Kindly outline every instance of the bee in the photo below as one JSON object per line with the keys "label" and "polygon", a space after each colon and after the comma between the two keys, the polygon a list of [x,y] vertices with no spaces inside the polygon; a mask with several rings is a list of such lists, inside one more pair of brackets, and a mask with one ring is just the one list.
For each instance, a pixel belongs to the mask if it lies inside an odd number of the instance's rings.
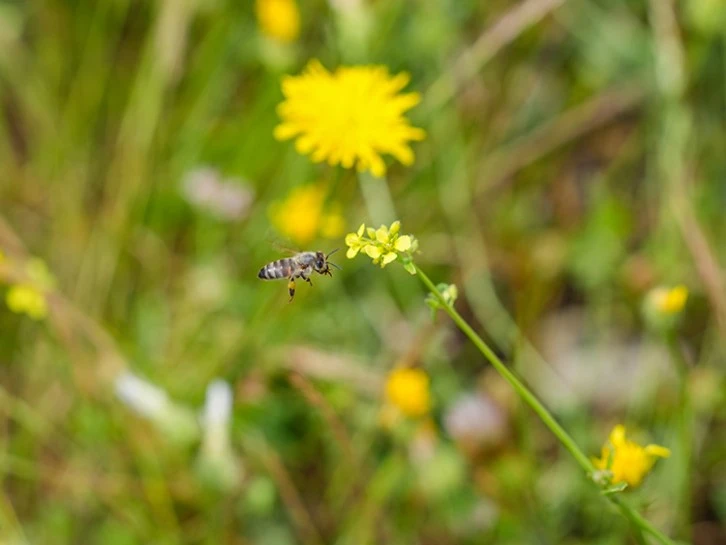
{"label": "bee", "polygon": [[320,251],[307,251],[298,253],[294,256],[277,260],[267,264],[258,271],[258,278],[265,280],[288,279],[288,291],[290,295],[290,302],[292,302],[295,292],[295,279],[301,278],[312,286],[310,277],[314,271],[322,275],[332,276],[330,265],[340,270],[342,268],[327,259],[339,249],[335,249],[328,254]]}

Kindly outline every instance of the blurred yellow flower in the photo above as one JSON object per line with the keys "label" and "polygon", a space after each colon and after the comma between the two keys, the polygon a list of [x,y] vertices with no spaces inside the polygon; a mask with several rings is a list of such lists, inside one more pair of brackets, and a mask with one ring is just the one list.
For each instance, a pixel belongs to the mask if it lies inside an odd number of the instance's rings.
{"label": "blurred yellow flower", "polygon": [[38,320],[43,319],[47,314],[47,303],[44,294],[34,286],[25,284],[17,284],[11,286],[6,295],[6,304],[11,311],[19,314],[24,313],[33,319]]}
{"label": "blurred yellow flower", "polygon": [[300,16],[298,7],[295,0],[256,0],[256,14],[260,28],[264,34],[270,38],[280,42],[287,43],[295,41],[299,35],[300,31]]}
{"label": "blurred yellow flower", "polygon": [[415,268],[412,261],[412,254],[418,250],[418,241],[411,235],[399,235],[401,225],[400,221],[394,221],[390,227],[383,225],[377,229],[367,228],[362,224],[356,233],[349,233],[345,238],[345,242],[348,247],[346,255],[349,259],[354,258],[361,250],[370,257],[375,264],[379,264],[383,268],[388,264],[400,258],[406,270],[411,274],[415,274]]}
{"label": "blurred yellow flower", "polygon": [[387,401],[405,415],[413,417],[425,416],[429,411],[431,404],[428,375],[420,369],[408,368],[399,368],[389,372],[385,386],[385,393]]}
{"label": "blurred yellow flower", "polygon": [[680,313],[684,307],[688,297],[688,289],[683,285],[678,285],[672,288],[659,287],[652,290],[649,296],[652,300],[654,306],[657,311],[666,315],[672,315]]}
{"label": "blurred yellow flower", "polygon": [[309,154],[314,162],[326,161],[333,166],[340,164],[345,168],[355,167],[360,171],[369,171],[375,176],[382,177],[387,169],[380,154],[389,154],[405,165],[412,165],[415,156],[408,142],[421,140],[426,136],[423,130],[411,126],[403,114],[420,102],[419,93],[398,94],[409,82],[409,77],[405,72],[392,77],[384,66],[364,66],[342,67],[332,73],[325,69],[319,61],[313,60],[307,66],[302,75],[286,77],[281,84],[285,100],[277,109],[283,122],[275,128],[274,137],[279,140],[296,139],[296,150],[302,154]]}
{"label": "blurred yellow flower", "polygon": [[284,200],[272,204],[269,211],[269,215],[273,224],[280,233],[289,238],[297,244],[302,245],[308,244],[318,236],[326,238],[334,238],[339,236],[344,232],[345,222],[337,202],[326,206],[327,189],[324,184],[310,184],[292,189]]}
{"label": "blurred yellow flower", "polygon": [[632,441],[627,440],[625,436],[626,431],[624,425],[616,425],[610,434],[608,442],[602,447],[601,458],[594,458],[593,463],[597,469],[609,471],[611,475],[610,482],[614,484],[623,482],[632,487],[638,486],[644,477],[652,468],[658,458],[666,458],[670,456],[670,450],[664,447],[652,444],[643,447]]}

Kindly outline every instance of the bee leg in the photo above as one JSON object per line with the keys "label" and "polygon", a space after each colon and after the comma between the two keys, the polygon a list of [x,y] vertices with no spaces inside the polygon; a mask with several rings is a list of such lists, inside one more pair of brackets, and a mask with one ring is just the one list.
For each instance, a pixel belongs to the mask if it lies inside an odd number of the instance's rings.
{"label": "bee leg", "polygon": [[292,302],[294,297],[295,291],[295,282],[292,278],[288,283],[288,291],[290,295],[290,298],[289,302]]}
{"label": "bee leg", "polygon": [[312,287],[313,285],[310,278],[306,277],[303,277],[306,282]]}

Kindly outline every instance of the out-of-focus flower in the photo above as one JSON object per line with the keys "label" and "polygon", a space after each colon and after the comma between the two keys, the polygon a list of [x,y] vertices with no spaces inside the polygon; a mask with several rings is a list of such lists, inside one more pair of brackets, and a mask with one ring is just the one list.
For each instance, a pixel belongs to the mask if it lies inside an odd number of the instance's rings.
{"label": "out-of-focus flower", "polygon": [[672,315],[680,313],[684,307],[688,297],[688,289],[683,285],[678,285],[672,288],[660,287],[653,289],[648,295],[650,302],[657,311],[664,315]]}
{"label": "out-of-focus flower", "polygon": [[55,280],[44,262],[37,258],[31,258],[25,264],[24,270],[26,280],[10,286],[6,295],[6,304],[12,312],[26,314],[33,319],[40,320],[46,317],[48,309],[46,293],[55,287]]}
{"label": "out-of-focus flower", "polygon": [[672,288],[664,287],[657,287],[651,290],[645,298],[642,307],[643,314],[647,324],[656,330],[663,331],[674,329],[678,324],[688,298],[688,289],[683,285],[678,285]]}
{"label": "out-of-focus flower", "polygon": [[282,43],[289,43],[294,41],[298,38],[300,31],[300,15],[298,7],[295,0],[256,0],[256,15],[261,30],[265,36]]}
{"label": "out-of-focus flower", "polygon": [[625,438],[626,432],[624,425],[616,425],[613,429],[606,444],[602,447],[601,458],[593,458],[593,463],[597,469],[605,472],[605,479],[611,484],[625,483],[629,486],[634,487],[638,486],[644,477],[652,468],[658,458],[666,458],[670,456],[670,450],[662,446],[651,444],[644,447]]}
{"label": "out-of-focus flower", "polygon": [[311,184],[293,188],[285,199],[272,204],[269,211],[270,219],[279,232],[300,245],[305,245],[312,241],[318,236],[326,238],[336,238],[342,234],[345,226],[345,222],[338,203],[332,203],[326,204],[327,190],[324,184]]}
{"label": "out-of-focus flower", "polygon": [[459,443],[469,450],[474,450],[484,447],[499,444],[507,434],[507,420],[502,410],[489,398],[479,394],[466,394],[459,397],[452,406],[447,409],[444,416],[444,426],[449,435]]}
{"label": "out-of-focus flower", "polygon": [[389,227],[382,225],[378,229],[366,228],[363,223],[356,233],[349,233],[345,238],[345,242],[349,249],[345,255],[350,259],[354,258],[361,251],[370,257],[374,264],[379,264],[382,268],[399,258],[409,274],[416,274],[412,259],[412,255],[418,250],[418,241],[411,235],[399,235],[400,227],[400,221],[396,221]]}
{"label": "out-of-focus flower", "polygon": [[655,342],[650,337],[634,338],[617,327],[594,331],[581,310],[571,309],[553,314],[543,321],[535,335],[541,348],[542,356],[551,365],[544,365],[539,357],[532,351],[532,357],[523,358],[522,370],[547,406],[556,411],[564,412],[585,406],[610,415],[618,414],[630,407],[647,402],[662,389],[676,387],[677,373],[662,342]]}
{"label": "out-of-focus flower", "polygon": [[47,303],[44,294],[33,285],[23,284],[11,285],[6,295],[6,303],[8,307],[12,312],[20,314],[24,313],[35,320],[41,320],[47,316]]}
{"label": "out-of-focus flower", "polygon": [[254,198],[254,193],[237,178],[223,179],[216,169],[207,166],[194,169],[185,175],[182,188],[183,195],[189,203],[207,211],[224,220],[239,220],[245,218]]}
{"label": "out-of-focus flower", "polygon": [[184,444],[190,443],[199,437],[199,427],[192,411],[171,401],[164,390],[128,371],[124,371],[115,379],[115,391],[118,398],[137,414],[150,420],[163,432],[169,436],[173,441]]}
{"label": "out-of-focus flower", "polygon": [[274,135],[278,140],[296,139],[296,150],[302,154],[310,154],[314,163],[326,161],[333,166],[340,164],[345,168],[357,167],[358,171],[369,171],[378,178],[385,174],[386,166],[381,154],[389,154],[405,165],[412,165],[415,156],[408,142],[421,140],[426,136],[423,130],[411,126],[403,114],[420,102],[419,93],[398,93],[408,84],[409,76],[403,73],[392,77],[383,66],[364,66],[342,67],[332,73],[326,70],[318,60],[312,60],[301,76],[287,76],[281,83],[285,101],[277,107],[282,123],[275,128]]}
{"label": "out-of-focus flower", "polygon": [[429,377],[423,370],[414,368],[397,368],[390,372],[386,380],[385,389],[386,400],[403,414],[410,417],[420,417],[426,415],[431,408],[431,399],[429,385]]}
{"label": "out-of-focus flower", "polygon": [[201,473],[205,479],[216,487],[227,490],[235,488],[239,484],[241,477],[240,466],[235,458],[231,445],[229,434],[232,404],[232,392],[229,384],[221,380],[216,380],[209,385],[207,389],[205,404],[201,419],[202,433],[202,446],[198,466]]}

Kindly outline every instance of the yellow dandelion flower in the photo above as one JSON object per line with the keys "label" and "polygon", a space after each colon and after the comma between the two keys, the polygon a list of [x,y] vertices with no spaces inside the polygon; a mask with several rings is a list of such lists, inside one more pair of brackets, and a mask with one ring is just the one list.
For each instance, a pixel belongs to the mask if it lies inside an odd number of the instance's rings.
{"label": "yellow dandelion flower", "polygon": [[319,236],[327,238],[336,238],[344,232],[345,222],[338,204],[334,203],[326,207],[327,188],[322,184],[310,184],[294,188],[283,201],[273,203],[270,208],[269,215],[273,224],[279,232],[301,246],[309,243]]}
{"label": "yellow dandelion flower", "polygon": [[616,425],[612,431],[607,444],[602,447],[601,458],[592,460],[597,469],[609,471],[611,475],[610,481],[612,484],[625,483],[632,487],[638,486],[644,477],[652,468],[658,458],[666,458],[670,456],[670,450],[662,446],[651,444],[644,447],[625,438],[626,432],[624,425]]}
{"label": "yellow dandelion flower", "polygon": [[429,386],[429,377],[425,372],[419,369],[407,368],[399,368],[390,372],[386,380],[385,393],[387,401],[405,415],[413,417],[425,416],[431,408],[431,402]]}
{"label": "yellow dandelion flower", "polygon": [[314,162],[326,161],[333,166],[340,164],[345,168],[355,167],[360,171],[369,171],[376,177],[384,176],[386,169],[382,154],[389,154],[405,165],[412,165],[415,156],[408,142],[421,140],[426,136],[423,130],[411,126],[403,114],[420,102],[419,93],[398,93],[408,84],[409,76],[403,73],[391,77],[384,66],[364,66],[342,67],[332,73],[325,69],[319,61],[312,60],[301,75],[285,77],[281,86],[286,100],[277,107],[282,123],[275,128],[274,136],[279,140],[296,139],[296,150],[302,154],[309,154]]}
{"label": "yellow dandelion flower", "polygon": [[672,315],[680,313],[684,307],[688,297],[688,289],[683,285],[678,285],[672,288],[668,288],[660,287],[655,289],[651,292],[650,296],[656,309],[662,314],[667,315]]}
{"label": "yellow dandelion flower", "polygon": [[34,286],[26,284],[17,284],[10,287],[6,295],[6,304],[11,311],[19,314],[24,313],[33,319],[38,320],[43,319],[47,314],[47,302],[43,293]]}
{"label": "yellow dandelion flower", "polygon": [[274,40],[285,43],[293,42],[298,38],[300,31],[300,14],[295,0],[256,0],[256,15],[261,31],[268,37]]}

